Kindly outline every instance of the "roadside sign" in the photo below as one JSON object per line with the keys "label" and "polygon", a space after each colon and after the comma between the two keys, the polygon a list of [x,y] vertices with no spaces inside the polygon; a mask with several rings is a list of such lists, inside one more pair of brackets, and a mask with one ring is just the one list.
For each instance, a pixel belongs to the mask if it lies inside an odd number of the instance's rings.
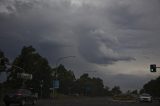
{"label": "roadside sign", "polygon": [[59,80],[53,80],[53,88],[58,89],[59,87]]}
{"label": "roadside sign", "polygon": [[22,73],[17,73],[17,77],[20,78],[30,80],[32,79],[32,74]]}
{"label": "roadside sign", "polygon": [[0,84],[5,82],[6,80],[7,82],[7,73],[5,72],[0,72]]}

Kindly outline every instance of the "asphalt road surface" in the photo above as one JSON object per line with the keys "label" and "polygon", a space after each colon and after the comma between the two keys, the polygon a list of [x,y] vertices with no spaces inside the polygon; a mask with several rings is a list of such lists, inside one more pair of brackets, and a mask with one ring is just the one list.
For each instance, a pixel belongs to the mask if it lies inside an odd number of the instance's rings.
{"label": "asphalt road surface", "polygon": [[[155,101],[152,103],[141,103],[134,101],[114,101],[108,98],[72,98],[68,99],[58,99],[54,100],[52,99],[38,100],[37,104],[34,106],[160,106],[160,103],[156,101]],[[0,104],[0,106],[6,106],[3,104],[4,103]],[[17,106],[15,105],[10,105],[13,106]],[[32,106],[30,105],[25,105],[28,106]]]}

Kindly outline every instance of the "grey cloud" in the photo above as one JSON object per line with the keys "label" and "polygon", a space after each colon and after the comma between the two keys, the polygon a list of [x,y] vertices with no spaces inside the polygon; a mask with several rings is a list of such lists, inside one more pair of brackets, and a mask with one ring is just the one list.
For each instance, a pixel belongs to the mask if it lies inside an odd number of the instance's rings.
{"label": "grey cloud", "polygon": [[[74,69],[78,70],[83,71],[83,67],[91,69],[98,68],[95,66],[108,65],[114,65],[114,63],[121,61],[125,61],[129,62],[133,60],[142,56],[141,51],[145,51],[147,55],[154,55],[159,56],[159,51],[158,47],[160,36],[159,38],[160,18],[160,14],[159,12],[160,8],[158,0],[150,1],[152,0],[140,0],[142,1],[133,0],[132,1],[126,0],[79,0],[84,2],[79,4],[70,0],[13,0],[0,0],[0,47],[7,55],[13,59],[19,53],[22,46],[27,45],[32,45],[45,57],[49,60],[50,64],[55,64],[55,62],[58,57],[70,55],[76,55],[77,60],[74,64]],[[155,51],[152,53],[149,51]],[[135,57],[138,55],[139,57]]]}
{"label": "grey cloud", "polygon": [[146,83],[153,77],[149,75],[145,76],[147,75],[143,76],[132,75],[126,74],[119,74],[115,75],[111,75],[113,76],[105,75],[106,76],[102,75],[100,76],[104,76],[105,81],[104,84],[105,82],[107,86],[108,83],[108,86],[112,87],[116,85],[121,87],[121,88],[123,91],[132,90],[138,89],[139,90],[143,88],[144,83]]}
{"label": "grey cloud", "polygon": [[1,8],[0,12],[1,14],[8,15],[14,14],[14,15],[18,13],[23,13],[32,8],[34,4],[35,2],[36,4],[36,0],[31,1],[29,0],[2,0],[0,1],[1,5],[0,3],[0,10]]}
{"label": "grey cloud", "polygon": [[[82,56],[88,61],[96,64],[113,64],[114,62],[121,61],[127,61],[134,60],[134,58],[129,57],[118,54],[118,51],[115,50],[110,47],[110,45],[116,45],[116,42],[112,42],[115,40],[109,38],[101,40],[103,39],[100,36],[99,38],[99,34],[100,34],[102,33],[97,33],[93,34],[92,32],[95,32],[91,30],[93,29],[87,29],[89,30],[84,30],[82,31],[84,36],[79,36],[79,51]],[[104,46],[104,48],[101,47]],[[98,36],[98,41],[97,39]]]}
{"label": "grey cloud", "polygon": [[[49,8],[44,5],[45,2],[42,4],[35,5],[35,2],[28,2],[14,1],[16,2],[11,4],[14,6],[16,10],[17,14],[12,16],[11,20],[12,21],[7,21],[11,19],[6,20],[6,22],[3,21],[3,32],[1,29],[1,33],[4,33],[5,37],[7,35],[14,37],[13,36],[23,44],[30,44],[28,43],[35,45],[39,44],[42,45],[41,42],[43,39],[47,41],[53,42],[53,49],[55,43],[67,45],[68,42],[64,43],[66,41],[65,38],[70,37],[76,36],[80,39],[76,39],[78,44],[75,44],[78,46],[80,55],[89,62],[95,63],[98,64],[112,64],[115,62],[124,60],[125,61],[132,60],[132,58],[124,56],[119,56],[117,51],[113,50],[109,45],[115,45],[111,35],[107,35],[107,33],[104,33],[102,38],[101,33],[94,33],[91,31],[99,30],[97,24],[98,22],[102,22],[99,19],[95,18],[97,13],[88,8],[94,8],[92,7],[87,7],[86,5],[85,9],[81,8],[79,9],[78,13],[72,13],[74,7],[73,7],[66,1],[59,5],[54,4],[50,6],[48,3]],[[109,56],[101,51],[100,50],[100,46],[101,46],[100,42],[103,42],[106,46],[106,50],[108,47],[108,50],[113,51],[113,57],[111,52],[110,54],[109,52]],[[89,12],[93,13],[90,17]],[[22,12],[21,11],[25,11],[25,14]],[[9,19],[11,16],[9,15],[8,15]],[[109,36],[104,38],[103,40],[104,36]],[[115,57],[114,55],[114,51],[116,55]],[[68,33],[71,31],[73,33]],[[6,31],[9,30],[10,32]],[[72,40],[70,43],[73,42]]]}

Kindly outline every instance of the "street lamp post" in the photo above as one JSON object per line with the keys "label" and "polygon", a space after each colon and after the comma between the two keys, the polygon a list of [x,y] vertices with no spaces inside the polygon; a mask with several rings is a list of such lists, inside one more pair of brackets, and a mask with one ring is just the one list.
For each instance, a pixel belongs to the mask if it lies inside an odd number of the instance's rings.
{"label": "street lamp post", "polygon": [[43,90],[42,92],[43,84],[43,80],[41,80],[40,84],[41,90],[40,95],[41,93],[41,99],[43,96]]}

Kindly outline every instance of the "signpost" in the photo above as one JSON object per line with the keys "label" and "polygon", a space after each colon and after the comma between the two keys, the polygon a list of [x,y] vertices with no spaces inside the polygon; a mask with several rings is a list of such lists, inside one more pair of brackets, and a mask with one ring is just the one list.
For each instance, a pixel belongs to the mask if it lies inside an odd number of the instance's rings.
{"label": "signpost", "polygon": [[53,87],[54,89],[58,89],[59,87],[59,80],[53,80]]}
{"label": "signpost", "polygon": [[20,78],[27,80],[31,80],[32,78],[32,74],[22,73],[17,73],[17,77]]}
{"label": "signpost", "polygon": [[53,80],[53,88],[52,89],[53,93],[53,97],[56,97],[56,89],[58,89],[60,84],[60,81],[56,79],[57,80]]}
{"label": "signpost", "polygon": [[41,90],[40,94],[42,99],[43,93],[43,88],[42,90],[43,86],[43,82],[45,81],[41,80],[40,84]]}

